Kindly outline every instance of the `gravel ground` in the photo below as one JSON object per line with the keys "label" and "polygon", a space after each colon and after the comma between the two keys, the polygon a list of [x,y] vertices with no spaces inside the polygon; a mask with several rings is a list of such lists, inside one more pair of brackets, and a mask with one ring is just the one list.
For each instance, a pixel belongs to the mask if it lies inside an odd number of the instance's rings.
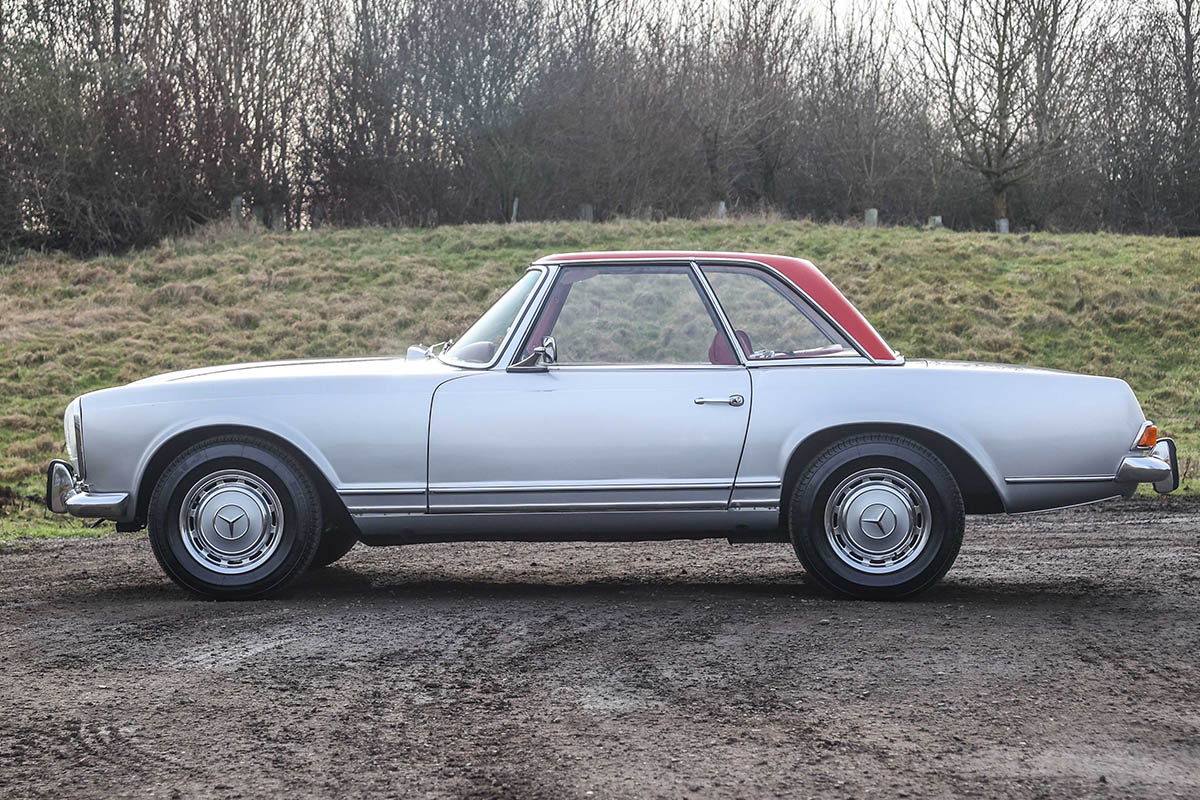
{"label": "gravel ground", "polygon": [[1200,791],[1200,502],[1130,502],[1029,517],[971,519],[960,559],[942,584],[915,601],[887,604],[831,600],[807,581],[787,546],[697,543],[432,545],[383,549],[357,548],[338,565],[314,572],[284,598],[245,604],[196,601],[165,581],[142,535],[19,543],[0,548],[0,794],[6,797],[154,796],[741,797],[1197,797]]}

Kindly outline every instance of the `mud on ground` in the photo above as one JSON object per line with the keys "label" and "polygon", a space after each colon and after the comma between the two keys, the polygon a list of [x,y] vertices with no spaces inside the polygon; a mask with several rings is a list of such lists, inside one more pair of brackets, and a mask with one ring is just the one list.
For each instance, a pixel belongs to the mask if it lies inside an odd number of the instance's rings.
{"label": "mud on ground", "polygon": [[150,796],[719,797],[1032,797],[1036,796],[1197,797],[1200,785],[1200,502],[1131,502],[1031,517],[971,519],[961,557],[943,584],[915,601],[888,604],[831,600],[808,582],[787,546],[699,543],[434,545],[356,550],[336,566],[314,572],[280,600],[218,604],[188,597],[161,576],[143,535],[20,543],[0,548],[0,793],[7,797]]}

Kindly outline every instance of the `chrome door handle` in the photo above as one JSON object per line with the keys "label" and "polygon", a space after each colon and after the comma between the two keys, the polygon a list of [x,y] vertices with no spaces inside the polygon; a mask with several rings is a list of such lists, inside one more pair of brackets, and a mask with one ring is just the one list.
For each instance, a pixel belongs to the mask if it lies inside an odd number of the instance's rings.
{"label": "chrome door handle", "polygon": [[745,400],[743,396],[739,394],[735,394],[725,398],[709,398],[701,397],[694,399],[695,405],[714,404],[727,404],[731,406],[738,407],[744,405]]}

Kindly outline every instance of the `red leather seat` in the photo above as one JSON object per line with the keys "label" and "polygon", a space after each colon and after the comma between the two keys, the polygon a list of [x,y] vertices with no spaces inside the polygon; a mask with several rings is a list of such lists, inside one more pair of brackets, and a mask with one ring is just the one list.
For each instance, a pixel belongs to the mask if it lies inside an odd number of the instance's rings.
{"label": "red leather seat", "polygon": [[[716,365],[735,365],[739,363],[735,354],[725,335],[719,331],[715,334],[709,350],[710,363]],[[750,338],[747,333],[741,330],[735,330],[735,334],[744,351],[748,354],[753,352]]]}

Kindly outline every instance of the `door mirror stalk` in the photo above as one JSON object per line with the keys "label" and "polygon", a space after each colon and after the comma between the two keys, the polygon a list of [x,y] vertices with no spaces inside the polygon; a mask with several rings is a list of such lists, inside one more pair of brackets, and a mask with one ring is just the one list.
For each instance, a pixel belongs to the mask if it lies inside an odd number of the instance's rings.
{"label": "door mirror stalk", "polygon": [[519,361],[514,363],[507,368],[507,372],[548,372],[548,365],[556,363],[557,357],[557,350],[554,336],[543,336],[542,344],[535,347],[529,355]]}

